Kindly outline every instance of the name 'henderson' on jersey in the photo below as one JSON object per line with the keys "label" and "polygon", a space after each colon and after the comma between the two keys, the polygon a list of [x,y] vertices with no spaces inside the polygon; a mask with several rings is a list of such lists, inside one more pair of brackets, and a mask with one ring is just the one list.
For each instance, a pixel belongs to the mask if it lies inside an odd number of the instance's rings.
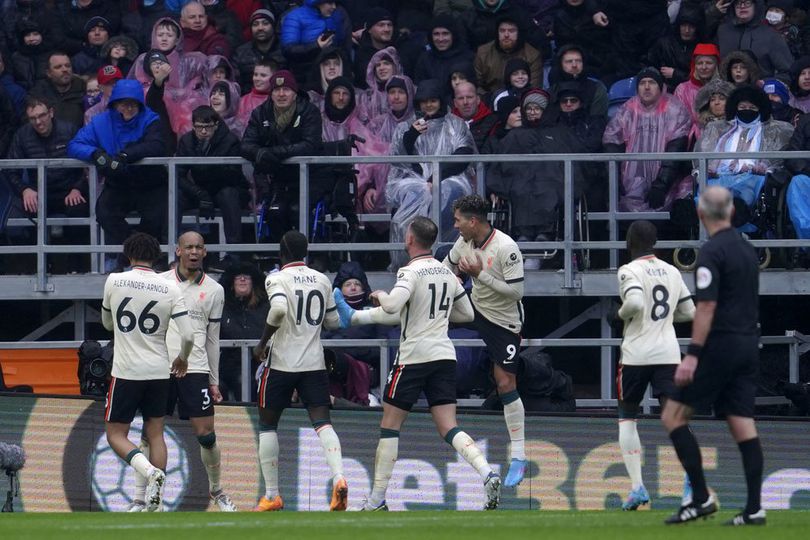
{"label": "name 'henderson' on jersey", "polygon": [[114,332],[114,357],[112,371],[113,377],[131,380],[156,380],[169,378],[171,360],[166,343],[166,334],[170,319],[187,315],[187,309],[182,292],[176,283],[167,281],[150,268],[135,266],[130,271],[110,274],[105,283],[102,308],[112,315]]}
{"label": "name 'henderson' on jersey", "polygon": [[[475,246],[474,240],[466,241],[460,236],[443,262],[457,266],[463,257],[473,258],[477,254],[481,254],[482,271],[508,284],[522,282],[524,278],[522,255],[517,245],[511,237],[493,227],[489,235],[480,246]],[[508,298],[482,283],[479,278],[472,278],[473,286],[471,298],[474,308],[489,321],[514,333],[520,333],[524,319],[523,307],[521,301]]]}
{"label": "name 'henderson' on jersey", "polygon": [[647,365],[676,364],[680,363],[681,355],[673,323],[692,319],[694,308],[690,293],[680,273],[676,268],[652,255],[637,258],[619,269],[618,278],[620,298],[624,304],[628,296],[639,290],[642,297],[642,304],[634,316],[625,323],[621,352],[621,362],[625,365]]}
{"label": "name 'henderson' on jersey", "polygon": [[401,325],[400,343],[396,363],[406,365],[442,360],[456,360],[455,350],[448,336],[449,316],[455,302],[466,294],[458,279],[452,271],[429,254],[413,258],[406,266],[399,268],[394,289],[402,288],[408,291],[410,296],[400,315]]}
{"label": "name 'henderson' on jersey", "polygon": [[[269,366],[274,370],[290,372],[312,371],[325,369],[324,355],[320,337],[322,325],[326,321],[329,328],[340,326],[330,280],[325,275],[308,267],[302,261],[285,265],[280,271],[267,276],[265,284],[272,311],[274,306],[280,306],[286,311],[281,324],[272,337],[270,344]],[[270,321],[268,313],[268,325]]]}

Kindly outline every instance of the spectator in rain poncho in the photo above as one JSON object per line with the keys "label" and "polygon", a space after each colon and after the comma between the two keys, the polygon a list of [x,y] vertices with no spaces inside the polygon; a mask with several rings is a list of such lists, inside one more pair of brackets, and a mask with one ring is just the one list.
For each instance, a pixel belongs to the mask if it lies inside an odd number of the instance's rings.
{"label": "spectator in rain poncho", "polygon": [[[772,104],[763,90],[752,86],[744,86],[733,90],[726,103],[726,121],[713,122],[707,125],[695,147],[696,152],[725,152],[731,154],[738,152],[779,151],[790,141],[793,131],[792,124],[772,119]],[[783,165],[782,160],[772,159],[748,159],[736,158],[732,155],[727,159],[709,161],[707,184],[727,187],[740,202],[735,202],[736,210],[733,222],[735,226],[740,227],[751,221],[748,211],[754,203],[765,182],[766,175]]]}
{"label": "spectator in rain poncho", "polygon": [[690,75],[688,80],[682,83],[675,89],[674,94],[689,111],[692,117],[693,126],[697,126],[699,121],[697,112],[694,107],[697,94],[701,88],[710,81],[718,77],[718,68],[720,61],[719,51],[714,44],[698,43],[694,49],[690,66]]}
{"label": "spectator in rain poncho", "polygon": [[[395,131],[390,150],[390,155],[418,155],[422,156],[474,154],[476,150],[471,132],[464,121],[449,112],[444,96],[444,86],[436,79],[427,79],[419,85],[414,99],[416,108],[423,117],[410,125],[400,124]],[[391,224],[391,242],[402,242],[409,224],[416,215],[429,216],[431,211],[434,164],[426,161],[419,163],[394,163],[391,167],[386,188],[386,198],[390,206],[396,209]],[[452,202],[462,196],[472,193],[471,179],[472,171],[468,163],[446,163],[440,165],[438,173],[441,184],[441,241],[448,242],[455,240],[457,233],[453,228]],[[397,269],[406,262],[404,252],[393,252],[391,268]]]}
{"label": "spectator in rain poncho", "polygon": [[229,81],[219,81],[212,86],[209,96],[209,104],[219,115],[228,127],[235,135],[241,139],[246,126],[237,115],[240,95],[239,86],[237,83]]}
{"label": "spectator in rain poncho", "polygon": [[205,87],[210,89],[217,81],[231,81],[236,82],[236,72],[231,62],[224,56],[216,54],[207,55],[207,65],[205,83]]}
{"label": "spectator in rain poncho", "polygon": [[369,131],[378,139],[390,145],[397,126],[404,122],[411,124],[415,120],[414,113],[413,99],[415,94],[415,87],[409,76],[401,75],[391,78],[386,85],[386,94],[388,109],[385,113],[371,119],[368,124]]}
{"label": "spectator in rain poncho", "polygon": [[[179,135],[191,130],[191,113],[198,106],[208,104],[208,93],[205,87],[208,67],[208,58],[199,52],[183,53],[183,33],[178,24],[170,18],[162,18],[154,25],[152,33],[152,49],[157,49],[166,56],[171,67],[171,74],[165,84],[164,99],[171,123],[172,131]],[[146,52],[137,58],[128,76],[129,79],[136,79],[143,85],[145,94],[154,79],[147,71],[145,62]]]}
{"label": "spectator in rain poncho", "polygon": [[[690,113],[677,98],[663,93],[663,78],[655,68],[645,68],[636,77],[637,95],[624,103],[608,124],[602,140],[606,153],[642,153],[686,151],[691,124]],[[682,164],[672,161],[624,161],[621,168],[621,181],[619,206],[621,211],[648,211],[652,209],[669,209],[674,200],[684,198],[691,190],[691,180]]]}
{"label": "spectator in rain poncho", "polygon": [[368,64],[366,76],[367,89],[358,93],[358,101],[369,119],[371,119],[388,111],[388,103],[386,85],[393,76],[402,75],[403,72],[398,53],[394,47],[387,47],[374,54]]}
{"label": "spectator in rain poncho", "polygon": [[324,98],[326,89],[329,83],[334,79],[341,76],[351,79],[352,75],[351,70],[351,63],[348,58],[345,50],[334,47],[329,47],[324,49],[318,56],[317,61],[313,64],[311,73],[308,79],[309,85],[308,95],[311,103],[323,111]]}

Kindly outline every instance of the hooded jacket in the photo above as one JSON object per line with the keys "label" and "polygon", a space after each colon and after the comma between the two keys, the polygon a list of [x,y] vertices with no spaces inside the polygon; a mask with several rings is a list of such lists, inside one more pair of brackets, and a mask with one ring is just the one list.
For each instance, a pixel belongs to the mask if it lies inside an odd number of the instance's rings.
{"label": "hooded jacket", "polygon": [[503,76],[506,64],[512,59],[520,58],[526,61],[530,67],[530,87],[541,88],[541,77],[543,70],[542,57],[537,49],[525,42],[523,35],[525,31],[518,22],[502,16],[499,21],[515,22],[518,26],[518,37],[514,48],[508,52],[503,50],[500,46],[497,39],[479,46],[476,53],[474,63],[476,75],[479,85],[485,92],[492,92],[504,86]]}
{"label": "hooded jacket", "polygon": [[53,9],[47,7],[44,0],[17,0],[4,2],[5,6],[2,11],[2,20],[0,20],[0,50],[9,51],[15,50],[15,38],[22,24],[33,23],[42,29],[43,42],[51,49],[64,47],[65,35],[58,13]]}
{"label": "hooded jacket", "polygon": [[731,83],[718,78],[706,83],[698,92],[694,101],[694,111],[697,115],[698,121],[697,129],[693,129],[694,137],[699,137],[704,127],[710,122],[718,120],[724,120],[726,116],[716,116],[711,113],[709,109],[710,100],[713,95],[718,94],[724,95],[727,99],[734,89],[734,85]]}
{"label": "hooded jacket", "polygon": [[121,32],[121,15],[120,6],[117,2],[109,0],[92,0],[88,6],[82,7],[74,0],[69,0],[66,12],[62,18],[65,37],[63,48],[70,54],[77,54],[83,47],[87,33],[84,28],[88,21],[94,17],[104,17],[109,23],[109,37],[115,36]]}
{"label": "hooded jacket", "polygon": [[[448,15],[441,15],[434,18],[433,23],[428,34],[429,48],[421,53],[414,70],[414,82],[418,85],[422,80],[433,79],[441,81],[449,81],[452,66],[465,61],[472,63],[474,56],[462,40],[454,19]],[[439,27],[446,28],[451,32],[453,39],[451,47],[443,52],[436,49],[432,39],[432,31]]]}
{"label": "hooded jacket", "polygon": [[126,56],[117,61],[117,66],[125,77],[128,75],[134,61],[137,58],[139,50],[137,43],[132,38],[123,35],[111,37],[103,46],[100,53],[105,63],[112,63],[110,57],[110,53],[113,47],[120,44],[126,50]]}
{"label": "hooded jacket", "polygon": [[743,23],[737,19],[733,8],[729,8],[724,21],[720,25],[717,32],[717,40],[720,52],[724,57],[733,51],[750,50],[754,53],[762,70],[763,75],[767,77],[775,75],[788,73],[794,59],[786,42],[782,36],[771,28],[762,24],[766,9],[764,0],[755,0],[755,12],[753,17],[750,21]]}
{"label": "hooded jacket", "polygon": [[[673,92],[678,85],[689,79],[690,66],[694,47],[700,42],[705,31],[705,19],[702,8],[689,4],[682,4],[676,19],[669,34],[659,39],[657,43],[653,46],[647,56],[646,64],[657,68],[666,67],[673,67],[673,76],[665,81],[668,91]],[[696,26],[696,33],[694,39],[688,42],[682,40],[680,34],[680,26],[683,22]]]}
{"label": "hooded jacket", "polygon": [[243,135],[247,119],[243,122],[242,117],[238,116],[241,103],[240,97],[239,86],[237,83],[229,81],[218,81],[212,85],[208,96],[217,88],[225,89],[226,97],[226,109],[223,113],[219,113],[225,123],[232,132],[240,139]]}
{"label": "hooded jacket", "polygon": [[798,59],[791,65],[790,74],[790,86],[791,96],[790,105],[806,113],[810,110],[810,91],[804,91],[799,87],[798,80],[801,73],[804,69],[810,68],[810,56],[805,56]]}
{"label": "hooded jacket", "polygon": [[315,105],[321,111],[323,111],[324,94],[328,83],[324,74],[324,69],[321,64],[331,58],[339,58],[341,65],[341,70],[339,76],[346,77],[351,80],[353,76],[351,66],[351,62],[345,50],[337,47],[326,47],[320,52],[310,68],[310,73],[306,80],[308,89],[307,94],[311,103]]}
{"label": "hooded jacket", "polygon": [[385,88],[387,81],[384,83],[378,80],[375,73],[375,69],[382,59],[386,58],[390,59],[393,64],[393,76],[398,76],[403,74],[403,72],[398,53],[394,47],[387,47],[374,54],[368,63],[365,75],[366,89],[358,92],[358,102],[365,111],[366,115],[370,119],[387,112],[388,108],[387,94]]}
{"label": "hooded jacket", "polygon": [[5,68],[11,70],[15,79],[26,91],[30,91],[37,82],[46,78],[48,57],[53,48],[50,44],[44,40],[37,46],[26,45],[23,40],[24,35],[29,32],[36,31],[42,33],[42,28],[36,23],[32,21],[26,21],[17,27],[16,36],[16,50],[10,56],[10,64]]}
{"label": "hooded jacket", "polygon": [[[116,83],[109,100],[108,110],[94,117],[89,124],[83,127],[70,142],[67,149],[68,156],[87,162],[91,162],[93,153],[100,149],[112,156],[126,154],[125,164],[130,165],[144,158],[166,156],[166,147],[158,115],[146,106],[141,85],[137,81],[121,80]],[[127,166],[122,172],[106,177],[105,186],[134,189],[155,187],[165,184],[166,177],[165,166]],[[113,106],[115,102],[126,98],[138,101],[140,109],[136,116],[126,122]]]}
{"label": "hooded jacket", "polygon": [[[698,115],[694,105],[696,95],[704,83],[697,78],[695,65],[698,56],[711,56],[715,58],[717,66],[719,67],[720,61],[719,51],[714,44],[699,43],[694,49],[690,65],[690,76],[688,80],[680,84],[673,93],[690,112],[692,118],[693,126],[698,126],[699,122]],[[716,71],[712,79],[719,77]]]}
{"label": "hooded jacket", "polygon": [[[500,21],[506,19],[523,23],[531,22],[531,17],[527,11],[518,5],[521,2],[511,2],[507,0],[501,0],[493,7],[488,6],[481,0],[472,0],[473,9],[464,11],[457,16],[464,33],[464,38],[471,48],[475,49],[489,42],[497,39],[497,27]],[[523,34],[527,31],[523,29]]]}
{"label": "hooded jacket", "polygon": [[583,51],[588,65],[595,75],[602,77],[612,75],[615,70],[611,41],[610,30],[593,24],[592,17],[584,3],[578,6],[570,6],[567,2],[563,1],[554,15],[553,24],[554,39],[558,48],[569,45],[576,45]]}
{"label": "hooded jacket", "polygon": [[[555,55],[549,75],[550,93],[555,96],[561,83],[573,81],[579,83],[581,100],[591,116],[607,116],[609,100],[607,90],[601,82],[588,78],[588,69],[587,60],[583,48],[577,45],[567,45],[560,48]],[[576,77],[565,72],[562,68],[562,58],[568,51],[579,51],[583,58],[583,72]]]}
{"label": "hooded jacket", "polygon": [[[368,124],[368,128],[375,138],[387,144],[391,142],[394,132],[399,124],[404,123],[411,124],[415,120],[414,111],[414,104],[415,88],[410,78],[401,74],[398,78],[403,80],[406,88],[407,98],[407,106],[400,116],[395,115],[390,109],[384,113],[371,119]],[[386,95],[391,82],[390,79],[386,86]]]}
{"label": "hooded jacket", "polygon": [[735,84],[731,74],[732,65],[742,62],[748,71],[748,80],[744,84],[755,84],[761,77],[760,68],[756,61],[747,52],[739,51],[733,51],[723,57],[719,72],[722,79]]}

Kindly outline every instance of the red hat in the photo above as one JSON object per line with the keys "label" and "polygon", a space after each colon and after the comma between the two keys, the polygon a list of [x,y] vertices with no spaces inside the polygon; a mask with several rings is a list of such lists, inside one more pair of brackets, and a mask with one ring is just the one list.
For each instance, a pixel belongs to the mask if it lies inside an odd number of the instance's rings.
{"label": "red hat", "polygon": [[111,65],[105,65],[98,69],[97,74],[97,80],[100,85],[106,85],[113,84],[115,81],[123,79],[123,75],[121,71],[117,66]]}
{"label": "red hat", "polygon": [[272,75],[271,82],[271,91],[277,88],[286,87],[297,93],[298,91],[298,86],[293,73],[287,70],[280,70]]}

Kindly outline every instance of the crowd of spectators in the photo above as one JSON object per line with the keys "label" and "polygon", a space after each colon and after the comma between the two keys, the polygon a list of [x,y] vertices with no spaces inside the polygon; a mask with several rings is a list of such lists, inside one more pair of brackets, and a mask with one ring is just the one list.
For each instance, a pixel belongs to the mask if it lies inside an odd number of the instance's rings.
{"label": "crowd of spectators", "polygon": [[[166,168],[136,164],[144,157],[243,156],[254,166],[179,166],[180,210],[196,210],[202,218],[221,213],[227,243],[243,242],[242,213],[262,212],[275,239],[299,222],[299,168],[282,161],[303,155],[412,156],[535,153],[639,152],[809,150],[805,113],[810,111],[810,0],[290,0],[2,0],[0,10],[0,158],[74,157],[95,165],[103,182],[98,200],[88,201],[87,179],[74,169],[48,172],[47,214],[86,215],[92,203],[108,244],[120,244],[129,232],[126,216],[133,211],[140,215],[140,228],[165,239],[167,215]],[[310,203],[322,201],[330,212],[343,214],[356,229],[356,213],[390,214],[391,222],[365,227],[369,238],[399,241],[411,218],[431,211],[433,181],[440,180],[443,241],[453,241],[451,202],[483,182],[489,197],[511,201],[513,237],[522,241],[544,241],[555,237],[563,198],[563,169],[560,163],[489,164],[484,179],[478,178],[470,162],[359,165],[355,167],[310,166]],[[619,209],[630,211],[668,210],[695,195],[690,163],[662,160],[621,164]],[[727,184],[748,204],[776,170],[802,176],[805,162],[730,159],[711,164],[707,181]],[[574,166],[575,197],[586,197],[590,208],[605,206],[607,174],[601,165],[592,163]],[[5,173],[18,215],[33,215],[38,207],[36,170],[18,170]],[[788,202],[800,206],[807,181],[800,180]],[[791,207],[796,232],[807,231],[800,209]],[[391,267],[401,263],[400,253],[391,253]],[[537,268],[537,261],[527,257],[527,269]]]}

